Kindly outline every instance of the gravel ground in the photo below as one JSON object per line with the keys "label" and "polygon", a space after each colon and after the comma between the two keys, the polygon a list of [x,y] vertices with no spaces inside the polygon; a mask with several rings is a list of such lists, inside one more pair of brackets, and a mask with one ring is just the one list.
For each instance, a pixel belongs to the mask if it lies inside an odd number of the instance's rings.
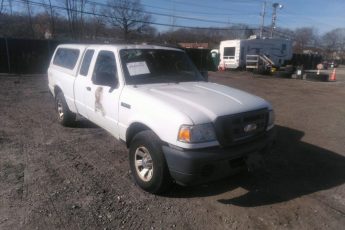
{"label": "gravel ground", "polygon": [[193,187],[174,186],[165,196],[155,196],[142,191],[133,183],[130,174],[126,147],[100,128],[84,120],[79,120],[75,128],[64,128],[57,123],[53,106],[53,97],[48,93],[46,76],[0,76],[0,229],[342,229],[345,225],[345,89],[345,76],[338,75],[339,82],[327,83],[259,76],[244,72],[210,73],[210,81],[236,87],[256,94],[272,102],[275,109],[278,133],[276,149],[267,157],[265,168],[248,173],[244,173],[216,182]]}

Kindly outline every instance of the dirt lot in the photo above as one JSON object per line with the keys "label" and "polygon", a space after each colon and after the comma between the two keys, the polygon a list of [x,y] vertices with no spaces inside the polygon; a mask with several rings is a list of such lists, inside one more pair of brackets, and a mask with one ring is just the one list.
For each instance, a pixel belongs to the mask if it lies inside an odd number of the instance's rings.
{"label": "dirt lot", "polygon": [[46,76],[0,76],[0,229],[214,229],[342,229],[345,225],[345,76],[339,76],[339,82],[327,83],[257,76],[243,72],[211,73],[210,81],[232,86],[248,91],[263,97],[272,102],[276,110],[278,137],[276,149],[267,159],[265,169],[238,175],[210,184],[186,188],[175,186],[166,196],[155,196],[144,192],[134,185],[129,173],[127,149],[103,130],[83,120],[79,121],[75,128],[64,128],[57,124],[53,104],[53,97],[48,93]]}

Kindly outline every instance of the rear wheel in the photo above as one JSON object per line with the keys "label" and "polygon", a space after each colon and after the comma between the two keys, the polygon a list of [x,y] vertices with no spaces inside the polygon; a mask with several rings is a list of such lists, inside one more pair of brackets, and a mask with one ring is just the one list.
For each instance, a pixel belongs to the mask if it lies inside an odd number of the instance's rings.
{"label": "rear wheel", "polygon": [[59,123],[63,125],[64,126],[71,126],[73,125],[75,121],[76,115],[70,111],[63,95],[62,92],[59,92],[56,96],[55,103],[56,101],[56,109]]}
{"label": "rear wheel", "polygon": [[162,193],[167,190],[172,183],[172,179],[171,179],[162,149],[161,142],[159,138],[151,131],[147,130],[139,133],[134,137],[130,145],[129,157],[130,159],[130,167],[134,178],[136,182],[142,189],[151,193],[157,194]]}

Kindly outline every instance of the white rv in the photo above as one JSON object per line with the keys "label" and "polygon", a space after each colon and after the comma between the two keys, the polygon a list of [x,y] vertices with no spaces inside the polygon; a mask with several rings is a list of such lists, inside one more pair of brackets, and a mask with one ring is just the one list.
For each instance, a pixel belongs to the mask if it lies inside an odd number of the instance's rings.
{"label": "white rv", "polygon": [[241,39],[221,41],[219,50],[220,58],[219,69],[235,69],[240,68],[249,67],[249,61],[251,66],[254,68],[252,64],[256,61],[257,67],[260,60],[272,66],[279,67],[284,64],[285,60],[290,60],[292,57],[292,44],[291,40],[282,39],[276,38],[265,38],[261,39],[253,38],[248,39]]}

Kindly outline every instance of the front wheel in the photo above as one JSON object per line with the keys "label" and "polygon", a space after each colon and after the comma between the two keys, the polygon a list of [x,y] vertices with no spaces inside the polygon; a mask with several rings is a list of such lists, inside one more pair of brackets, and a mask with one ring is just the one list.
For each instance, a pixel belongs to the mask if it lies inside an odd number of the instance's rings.
{"label": "front wheel", "polygon": [[162,193],[168,189],[172,182],[165,159],[164,155],[162,151],[161,142],[159,138],[151,131],[147,130],[139,133],[134,137],[130,145],[129,156],[131,172],[136,182],[142,189],[151,193],[156,194]]}

